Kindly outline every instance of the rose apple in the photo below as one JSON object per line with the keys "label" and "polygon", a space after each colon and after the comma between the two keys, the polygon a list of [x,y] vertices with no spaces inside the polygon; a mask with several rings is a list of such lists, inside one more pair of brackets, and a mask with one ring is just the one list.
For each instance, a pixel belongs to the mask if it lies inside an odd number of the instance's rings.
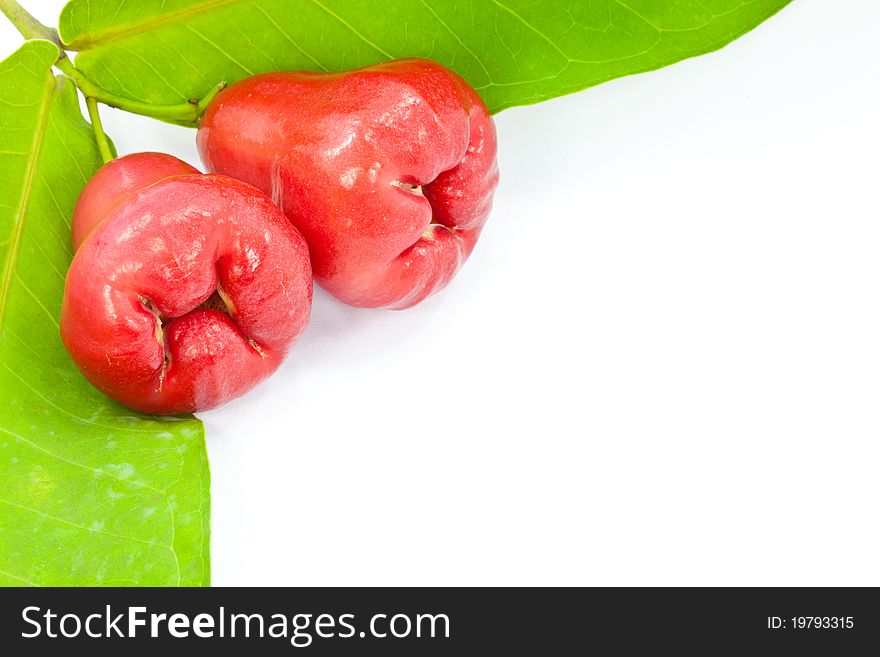
{"label": "rose apple", "polygon": [[169,155],[142,153],[116,159],[105,165],[88,183],[77,204],[72,229],[76,252],[66,279],[60,325],[62,340],[76,363],[91,384],[124,405],[146,413],[174,414],[212,408],[242,394],[275,370],[309,320],[312,288],[307,246],[301,235],[263,193],[248,184],[220,175],[205,175]]}
{"label": "rose apple", "polygon": [[408,308],[447,284],[471,252],[490,211],[493,193],[498,181],[494,124],[481,98],[462,78],[434,62],[407,58],[343,73],[280,72],[253,76],[230,86],[210,104],[200,124],[196,142],[207,169],[249,182],[269,194],[308,240],[316,282],[338,298],[355,306]]}

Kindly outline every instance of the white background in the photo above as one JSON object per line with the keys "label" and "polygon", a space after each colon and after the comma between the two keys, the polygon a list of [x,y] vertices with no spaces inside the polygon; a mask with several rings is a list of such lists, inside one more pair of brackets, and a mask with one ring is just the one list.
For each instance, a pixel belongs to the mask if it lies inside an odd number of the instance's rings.
{"label": "white background", "polygon": [[[880,305],[880,36],[880,4],[871,0],[795,0],[788,9],[718,53],[535,106],[508,110],[497,116],[502,179],[491,220],[471,260],[447,290],[413,310],[398,312],[353,310],[317,292],[311,325],[280,372],[245,398],[205,415],[213,481],[213,582],[217,585],[880,585]],[[166,150],[198,165],[192,131],[105,109],[105,122],[121,153]],[[24,2],[51,25],[62,2]],[[3,57],[20,43],[5,23],[0,28]]]}

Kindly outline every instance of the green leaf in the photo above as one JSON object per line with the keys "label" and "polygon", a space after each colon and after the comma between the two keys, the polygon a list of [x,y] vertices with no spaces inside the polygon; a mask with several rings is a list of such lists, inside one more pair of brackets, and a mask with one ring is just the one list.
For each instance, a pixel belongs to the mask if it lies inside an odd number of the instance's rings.
{"label": "green leaf", "polygon": [[337,70],[358,67],[391,58],[422,56],[434,59],[459,72],[480,92],[493,112],[577,91],[617,77],[650,70],[717,49],[747,32],[785,6],[791,0],[578,0],[563,2],[538,2],[527,0],[296,0],[72,0],[61,13],[59,31],[68,48],[79,51],[75,64],[102,87],[127,98],[160,104],[176,103],[206,94],[213,84],[272,70]]}
{"label": "green leaf", "polygon": [[54,78],[51,68],[60,53],[53,43],[29,41],[0,65],[0,211],[0,585],[208,585],[209,478],[201,423],[194,419],[165,419],[137,415],[115,404],[90,386],[72,363],[59,338],[58,324],[65,272],[72,257],[69,222],[78,193],[101,162],[90,128],[81,115],[74,86],[65,77]]}

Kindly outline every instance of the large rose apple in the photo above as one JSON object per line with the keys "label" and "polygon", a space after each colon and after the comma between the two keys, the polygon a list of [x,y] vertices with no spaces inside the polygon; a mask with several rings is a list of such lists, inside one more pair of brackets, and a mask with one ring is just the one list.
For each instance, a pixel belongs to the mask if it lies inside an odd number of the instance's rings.
{"label": "large rose apple", "polygon": [[460,77],[434,62],[408,58],[341,73],[282,72],[258,75],[233,84],[211,103],[200,124],[197,141],[206,168],[253,184],[271,196],[308,241],[316,282],[339,299],[356,306],[405,308],[414,305],[449,282],[472,251],[490,211],[493,192],[498,182],[494,122],[476,92]]}

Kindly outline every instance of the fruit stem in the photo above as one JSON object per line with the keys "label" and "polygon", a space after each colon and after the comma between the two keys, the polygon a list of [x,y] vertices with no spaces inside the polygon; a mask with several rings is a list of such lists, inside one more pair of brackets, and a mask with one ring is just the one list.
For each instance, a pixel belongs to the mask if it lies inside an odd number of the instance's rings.
{"label": "fruit stem", "polygon": [[95,135],[95,139],[102,159],[105,164],[114,158],[113,150],[103,129],[98,109],[97,100],[93,97],[86,97],[86,103],[93,130]]}
{"label": "fruit stem", "polygon": [[203,113],[215,96],[227,86],[225,82],[218,83],[202,99],[190,99],[184,103],[169,105],[156,105],[133,100],[112,93],[102,88],[84,76],[79,70],[74,67],[68,58],[62,56],[55,65],[71,78],[84,95],[95,99],[103,104],[129,112],[162,120],[179,121],[193,124],[197,123]]}
{"label": "fruit stem", "polygon": [[15,0],[0,0],[0,10],[26,39],[43,39],[51,41],[59,47],[60,54],[55,66],[73,80],[76,85],[84,95],[106,105],[134,113],[162,120],[175,121],[196,124],[207,107],[216,95],[227,86],[223,81],[216,85],[201,99],[193,98],[183,103],[168,105],[156,105],[129,99],[115,94],[104,89],[89,79],[75,67],[65,51],[64,46],[56,30],[42,24],[28,12]]}

